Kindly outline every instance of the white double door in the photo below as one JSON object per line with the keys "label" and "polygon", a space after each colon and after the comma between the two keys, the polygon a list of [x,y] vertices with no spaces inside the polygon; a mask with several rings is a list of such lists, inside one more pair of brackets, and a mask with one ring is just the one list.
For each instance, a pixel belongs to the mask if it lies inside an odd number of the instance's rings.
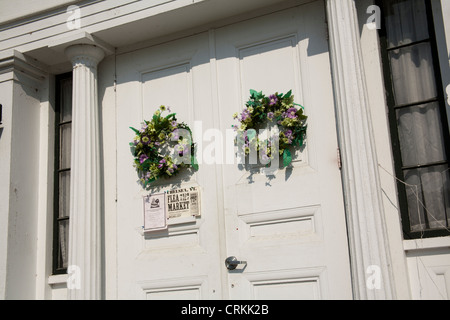
{"label": "white double door", "polygon": [[[118,298],[145,299],[346,299],[352,297],[346,228],[340,173],[337,162],[337,138],[323,1],[316,2],[232,24],[206,32],[117,56],[118,195],[117,202],[117,273]],[[227,148],[227,132],[235,122],[231,115],[242,110],[249,96],[250,89],[271,93],[293,91],[295,101],[304,105],[308,120],[306,147],[295,155],[292,168],[280,170],[271,178],[238,165],[227,163],[234,157]],[[194,131],[194,139],[198,142],[200,167],[196,173],[161,181],[150,190],[144,191],[138,183],[128,144],[134,136],[128,126],[138,126],[142,120],[149,119],[159,105],[169,105],[180,121],[186,122]],[[142,197],[150,193],[192,185],[201,187],[202,212],[200,217],[189,219],[170,219],[168,229],[162,232],[144,233],[142,229],[143,213]],[[224,261],[230,255],[247,262],[230,271],[226,268]]]}

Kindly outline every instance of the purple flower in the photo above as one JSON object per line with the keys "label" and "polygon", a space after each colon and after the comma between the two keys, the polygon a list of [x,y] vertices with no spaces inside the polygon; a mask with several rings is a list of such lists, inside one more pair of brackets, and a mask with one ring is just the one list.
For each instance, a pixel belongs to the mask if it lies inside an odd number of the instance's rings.
{"label": "purple flower", "polygon": [[278,97],[274,94],[273,94],[269,96],[269,106],[271,106],[275,105],[278,101]]}
{"label": "purple flower", "polygon": [[147,160],[148,158],[148,156],[144,154],[141,154],[140,159],[139,157],[140,164],[141,164]]}
{"label": "purple flower", "polygon": [[284,134],[285,136],[288,140],[288,142],[286,143],[291,144],[293,139],[293,134],[292,130],[289,129],[285,131]]}
{"label": "purple flower", "polygon": [[165,163],[166,163],[166,160],[165,159],[161,159],[159,162],[158,168],[161,169],[163,168]]}
{"label": "purple flower", "polygon": [[140,131],[140,133],[144,133],[145,131],[148,127],[149,126],[145,123],[144,123],[141,128]]}
{"label": "purple flower", "polygon": [[273,120],[274,116],[274,113],[273,112],[269,112],[268,114],[267,112],[267,117],[269,120]]}
{"label": "purple flower", "polygon": [[177,145],[177,148],[179,156],[183,156],[183,155],[188,153],[188,146],[186,145]]}
{"label": "purple flower", "polygon": [[248,110],[246,109],[241,113],[241,117],[240,121],[244,121],[250,117],[250,114]]}
{"label": "purple flower", "polygon": [[287,138],[291,138],[293,133],[292,130],[289,129],[285,131],[284,134]]}
{"label": "purple flower", "polygon": [[286,113],[286,117],[293,119],[297,118],[296,112],[297,114],[297,109],[295,108],[289,108]]}
{"label": "purple flower", "polygon": [[263,163],[268,163],[270,159],[269,156],[265,153],[264,153],[261,155],[261,159]]}

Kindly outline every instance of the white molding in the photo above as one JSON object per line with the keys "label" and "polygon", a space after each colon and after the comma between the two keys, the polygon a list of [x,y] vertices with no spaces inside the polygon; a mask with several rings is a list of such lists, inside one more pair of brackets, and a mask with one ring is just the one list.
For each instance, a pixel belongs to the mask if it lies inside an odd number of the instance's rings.
{"label": "white molding", "polygon": [[[80,67],[84,67],[91,68],[93,74],[94,72],[96,76],[96,70],[98,63],[105,57],[104,51],[93,45],[87,44],[79,44],[70,46],[65,49],[65,53],[71,61],[74,68]],[[89,89],[94,89],[93,87]]]}
{"label": "white molding", "polygon": [[76,268],[75,274],[70,274],[70,277],[80,277],[75,279],[75,283],[79,283],[79,287],[68,288],[68,299],[101,299],[101,210],[102,206],[99,128],[99,114],[97,82],[97,64],[103,58],[104,53],[100,48],[90,45],[75,45],[66,49],[66,53],[73,63],[73,92],[71,168],[69,240],[69,273],[72,265]]}
{"label": "white molding", "polygon": [[448,237],[444,237],[428,238],[420,239],[404,240],[403,242],[404,250],[408,252],[420,250],[437,249],[448,249],[450,253],[450,237],[446,236]]}
{"label": "white molding", "polygon": [[62,274],[58,275],[52,275],[48,277],[48,284],[51,285],[57,285],[66,284],[68,279],[68,275],[66,274]]}
{"label": "white molding", "polygon": [[208,276],[207,275],[203,276],[190,277],[176,278],[167,279],[149,280],[143,280],[137,282],[138,286],[142,289],[142,299],[146,299],[146,294],[165,292],[175,291],[182,290],[193,290],[197,289],[200,295],[200,299],[208,295],[207,290]]}
{"label": "white molding", "polygon": [[55,41],[58,42],[67,37],[75,37],[81,31],[97,37],[97,39],[115,47],[132,46],[126,50],[147,45],[157,38],[167,40],[173,35],[180,36],[180,32],[185,35],[191,35],[200,32],[204,32],[213,27],[223,26],[228,17],[235,19],[247,19],[271,11],[298,5],[313,1],[311,0],[248,0],[244,1],[236,0],[161,0],[147,1],[125,0],[113,0],[103,1],[97,0],[79,4],[80,9],[81,29],[71,29],[67,24],[67,20],[70,16],[62,6],[59,10],[46,10],[40,14],[21,18],[10,24],[0,24],[0,52],[14,48],[22,52],[27,52],[35,58],[50,65],[59,65],[65,58],[47,47]]}
{"label": "white molding", "polygon": [[[0,12],[0,25],[11,25],[15,23],[19,23],[25,19],[29,18],[33,19],[33,17],[44,15],[48,15],[55,14],[54,11],[64,11],[65,13],[67,7],[72,4],[79,2],[79,0],[47,0],[43,2],[39,1],[22,0],[20,1],[4,1],[3,5],[2,12]],[[16,9],[20,6],[20,10]]]}
{"label": "white molding", "polygon": [[259,286],[283,283],[296,282],[312,282],[316,283],[318,290],[316,298],[320,300],[326,300],[330,299],[330,295],[328,287],[328,281],[327,268],[324,266],[316,266],[318,267],[313,267],[298,269],[289,269],[266,272],[254,272],[246,274],[246,278],[249,282],[252,289],[253,299],[258,299],[255,295],[255,288]]}
{"label": "white molding", "polygon": [[107,56],[115,52],[115,48],[110,45],[97,37],[89,33],[84,31],[79,32],[75,33],[65,36],[59,38],[53,39],[49,42],[48,47],[49,48],[57,52],[62,53],[70,46],[78,44],[87,44],[97,46],[101,48]]}
{"label": "white molding", "polygon": [[10,50],[0,54],[0,75],[3,76],[0,81],[14,80],[19,81],[17,75],[19,73],[23,74],[35,81],[43,82],[47,78],[48,74],[48,66],[30,58],[26,55],[16,50]]}
{"label": "white molding", "polygon": [[[330,42],[330,47],[336,108],[338,133],[343,165],[342,170],[344,194],[345,199],[354,295],[355,299],[394,299],[394,290],[393,286],[391,265],[381,192],[378,171],[377,158],[373,136],[363,65],[356,10],[354,0],[327,0],[327,12]],[[370,266],[377,266],[381,272],[381,285],[379,289],[372,289],[368,287],[366,281],[371,274],[366,273]]]}

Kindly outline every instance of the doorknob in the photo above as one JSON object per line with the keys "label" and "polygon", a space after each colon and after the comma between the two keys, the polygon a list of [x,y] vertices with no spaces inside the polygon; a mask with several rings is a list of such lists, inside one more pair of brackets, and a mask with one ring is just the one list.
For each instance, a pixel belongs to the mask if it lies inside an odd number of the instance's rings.
{"label": "doorknob", "polygon": [[236,269],[236,267],[240,264],[247,264],[247,261],[238,261],[236,257],[235,256],[231,256],[225,259],[225,265],[228,270],[232,270]]}

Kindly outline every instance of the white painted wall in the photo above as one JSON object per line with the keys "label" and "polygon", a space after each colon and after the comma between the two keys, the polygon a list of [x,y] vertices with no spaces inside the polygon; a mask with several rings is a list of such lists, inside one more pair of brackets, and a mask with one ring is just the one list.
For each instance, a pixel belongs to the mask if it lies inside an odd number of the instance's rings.
{"label": "white painted wall", "polygon": [[6,292],[7,267],[8,245],[8,233],[9,211],[10,180],[11,148],[12,99],[13,82],[9,80],[0,82],[0,95],[1,99],[0,103],[3,107],[2,118],[3,116],[2,124],[0,127],[0,299],[4,299]]}
{"label": "white painted wall", "polygon": [[100,63],[98,68],[99,80],[98,86],[101,124],[100,129],[102,133],[102,147],[101,152],[102,156],[103,178],[103,193],[104,197],[103,208],[104,208],[103,215],[104,227],[103,231],[104,243],[104,287],[106,299],[117,299],[117,217],[116,213],[117,193],[117,135],[116,100],[114,83],[115,75],[115,64],[116,58],[114,55],[105,59]]}
{"label": "white painted wall", "polygon": [[41,99],[39,115],[39,175],[38,180],[39,188],[38,200],[37,237],[36,281],[36,299],[49,299],[51,296],[51,287],[48,279],[52,272],[52,262],[53,256],[52,252],[53,230],[53,194],[54,190],[53,186],[54,174],[55,124],[54,101],[55,97],[54,88],[54,76],[48,76],[42,83],[41,90]]}
{"label": "white painted wall", "polygon": [[7,264],[6,299],[33,299],[35,295],[35,280],[37,249],[38,185],[39,169],[39,121],[40,105],[39,88],[22,75],[18,74],[19,81],[12,84],[12,99],[11,138],[11,159],[9,200],[9,210],[7,254]]}
{"label": "white painted wall", "polygon": [[[48,104],[48,88],[46,75],[34,66],[28,64],[25,57],[17,52],[12,51],[0,57],[0,87],[1,95],[0,102],[4,107],[2,131],[0,139],[0,178],[2,182],[0,186],[0,214],[1,224],[0,253],[0,297],[4,299],[32,299],[36,298],[37,263],[40,252],[38,242],[38,214],[40,206],[39,198],[43,191],[39,184],[44,181],[41,177],[42,151],[44,147],[40,140],[42,133],[48,129],[48,122],[41,123],[42,105]],[[44,229],[40,231],[49,232],[50,238],[52,229]],[[50,112],[45,112],[47,118]],[[46,154],[45,159],[50,155]]]}
{"label": "white painted wall", "polygon": [[406,251],[410,282],[412,299],[419,300],[450,300],[450,237],[435,238],[411,240],[405,241],[404,246]]}

